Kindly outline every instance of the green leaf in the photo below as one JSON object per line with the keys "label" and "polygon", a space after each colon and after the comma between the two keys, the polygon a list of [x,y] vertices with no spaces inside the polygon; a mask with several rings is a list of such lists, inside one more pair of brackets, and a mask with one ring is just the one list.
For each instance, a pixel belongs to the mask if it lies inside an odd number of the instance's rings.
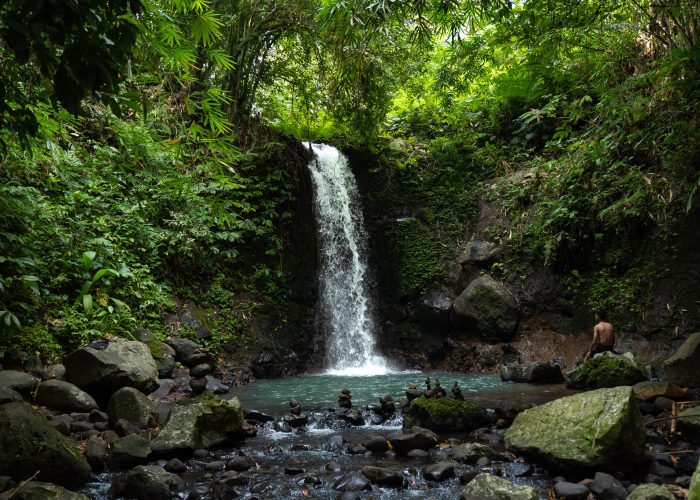
{"label": "green leaf", "polygon": [[95,274],[93,278],[93,283],[97,282],[100,279],[107,275],[112,276],[119,276],[119,272],[113,269],[109,268],[104,268],[99,270],[95,273]]}
{"label": "green leaf", "polygon": [[88,294],[86,294],[82,296],[82,302],[83,308],[86,313],[88,313],[92,310],[93,302],[92,295]]}
{"label": "green leaf", "polygon": [[85,268],[90,268],[96,256],[96,252],[92,251],[87,251],[82,254],[82,258],[83,264]]}

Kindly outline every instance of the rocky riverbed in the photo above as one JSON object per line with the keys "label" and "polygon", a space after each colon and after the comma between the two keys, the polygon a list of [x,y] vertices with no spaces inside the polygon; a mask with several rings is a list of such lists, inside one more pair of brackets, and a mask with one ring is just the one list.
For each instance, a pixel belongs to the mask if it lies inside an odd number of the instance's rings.
{"label": "rocky riverbed", "polygon": [[[666,381],[646,380],[650,373],[630,356],[599,355],[565,379],[583,393],[543,386],[538,402],[493,400],[473,397],[465,387],[455,392],[421,385],[393,395],[377,394],[371,405],[353,396],[353,387],[338,397],[338,404],[313,405],[280,397],[286,411],[244,408],[235,396],[223,400],[214,393],[230,392],[229,381],[208,352],[192,342],[177,338],[165,343],[105,339],[69,354],[61,365],[43,366],[38,359],[16,355],[4,356],[0,378],[0,498],[274,498],[309,497],[324,498],[601,498],[699,498],[700,474],[696,470],[700,453],[700,396],[691,368],[700,338],[698,333],[667,364]],[[529,382],[562,379],[554,364],[503,367],[502,378]],[[255,391],[256,383],[244,390]]]}

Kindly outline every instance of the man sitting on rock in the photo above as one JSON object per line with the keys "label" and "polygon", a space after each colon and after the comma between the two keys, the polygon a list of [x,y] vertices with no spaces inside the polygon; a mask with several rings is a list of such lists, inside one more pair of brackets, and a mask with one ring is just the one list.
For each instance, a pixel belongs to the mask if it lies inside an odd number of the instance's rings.
{"label": "man sitting on rock", "polygon": [[593,355],[604,352],[614,352],[615,337],[613,325],[607,321],[606,313],[599,309],[595,311],[595,320],[597,323],[593,330],[593,340],[591,345],[583,360],[585,362],[589,360]]}

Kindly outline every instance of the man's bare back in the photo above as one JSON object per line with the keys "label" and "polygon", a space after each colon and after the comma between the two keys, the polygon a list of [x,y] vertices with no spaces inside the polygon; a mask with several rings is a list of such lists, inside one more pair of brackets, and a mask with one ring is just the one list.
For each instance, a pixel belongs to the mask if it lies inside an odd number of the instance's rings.
{"label": "man's bare back", "polygon": [[583,360],[585,363],[592,356],[597,353],[607,351],[612,351],[615,343],[615,338],[613,325],[606,320],[605,313],[599,310],[595,314],[595,319],[598,323],[594,326],[593,333],[593,339],[590,347]]}

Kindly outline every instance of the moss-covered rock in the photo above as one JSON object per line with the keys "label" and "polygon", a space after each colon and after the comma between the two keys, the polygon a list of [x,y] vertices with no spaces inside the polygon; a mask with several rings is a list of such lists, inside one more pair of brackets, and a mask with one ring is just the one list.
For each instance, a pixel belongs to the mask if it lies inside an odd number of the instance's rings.
{"label": "moss-covered rock", "polygon": [[22,486],[20,490],[11,497],[16,500],[88,500],[88,497],[80,493],[68,490],[64,488],[51,483],[36,481],[30,481]]}
{"label": "moss-covered rock", "polygon": [[90,466],[71,440],[59,433],[42,414],[25,403],[14,402],[0,406],[0,475],[8,475],[19,481],[27,479],[39,470],[36,480],[54,483],[68,487],[80,486],[88,480],[91,472]]}
{"label": "moss-covered rock", "polygon": [[240,402],[235,398],[228,400],[223,400],[206,391],[198,397],[185,400],[173,407],[169,420],[152,443],[152,451],[159,453],[166,453],[176,451],[190,451],[200,448],[211,448],[228,444],[242,436],[244,417]]}
{"label": "moss-covered rock", "polygon": [[462,443],[452,448],[449,453],[452,459],[461,463],[476,463],[481,457],[486,457],[490,459],[503,459],[504,455],[483,444],[477,443]]}
{"label": "moss-covered rock", "polygon": [[114,426],[118,420],[123,419],[136,426],[144,428],[154,421],[155,419],[153,402],[148,399],[145,395],[136,389],[131,387],[123,387],[114,393],[109,401],[108,410],[110,425]]}
{"label": "moss-covered rock", "polygon": [[665,487],[661,485],[650,483],[637,486],[631,494],[627,498],[627,500],[675,500],[675,496]]}
{"label": "moss-covered rock", "polygon": [[481,473],[469,482],[462,491],[461,498],[465,500],[537,500],[538,497],[535,491],[530,487],[517,485],[507,480],[488,473]]}
{"label": "moss-covered rock", "polygon": [[664,363],[664,375],[666,379],[677,384],[692,387],[696,387],[700,386],[700,370],[697,369],[700,362],[700,331],[690,335],[673,356],[667,359]]}
{"label": "moss-covered rock", "polygon": [[689,488],[689,492],[688,496],[689,500],[695,500],[700,499],[700,462],[697,463],[696,469],[691,479],[691,483]]}
{"label": "moss-covered rock", "polygon": [[519,318],[519,312],[516,300],[502,282],[497,281],[489,275],[484,275],[471,282],[466,289],[454,300],[453,311],[457,316],[474,322],[479,332],[486,340],[495,342],[511,340],[515,334]]}
{"label": "moss-covered rock", "polygon": [[488,422],[488,417],[484,409],[469,402],[446,397],[440,398],[426,398],[422,396],[412,401],[404,418],[403,427],[408,428],[417,426],[436,431],[452,432],[476,429]]}
{"label": "moss-covered rock", "polygon": [[631,353],[617,355],[610,352],[604,352],[594,356],[585,363],[566,375],[567,387],[575,389],[590,389],[623,386],[630,386],[648,380],[648,376],[644,368]]}
{"label": "moss-covered rock", "polygon": [[517,416],[504,438],[507,450],[527,455],[558,470],[603,468],[617,466],[622,462],[635,463],[641,461],[646,433],[639,410],[630,387],[617,387],[586,392],[559,399],[525,411]]}

